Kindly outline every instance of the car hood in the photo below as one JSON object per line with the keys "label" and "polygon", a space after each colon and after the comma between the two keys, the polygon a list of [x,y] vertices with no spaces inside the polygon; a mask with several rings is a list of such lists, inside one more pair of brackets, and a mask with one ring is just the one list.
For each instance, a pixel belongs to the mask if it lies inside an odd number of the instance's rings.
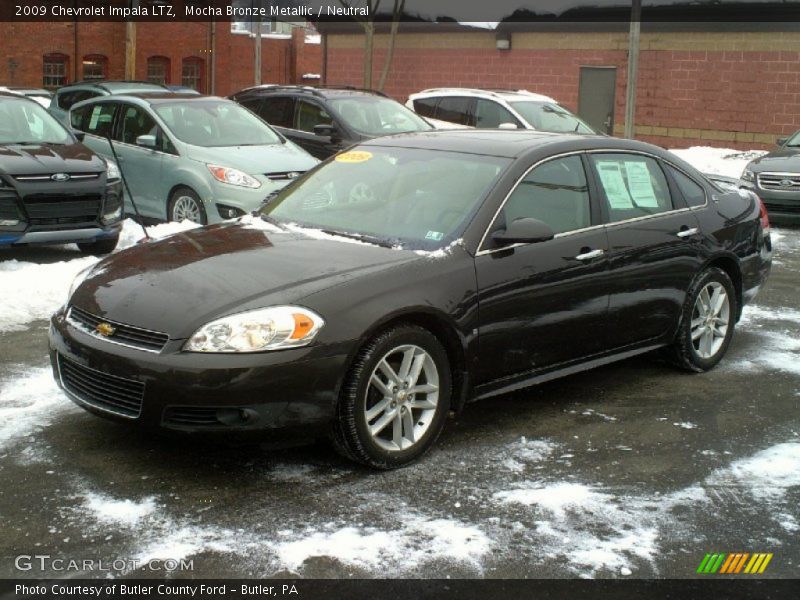
{"label": "car hood", "polygon": [[59,173],[98,172],[105,170],[105,163],[87,147],[79,143],[64,145],[36,144],[14,145],[0,145],[0,168],[3,172],[13,175],[30,175]]}
{"label": "car hood", "polygon": [[757,172],[769,171],[782,172],[800,172],[800,148],[782,148],[782,149],[774,151],[752,161],[747,167]]}
{"label": "car hood", "polygon": [[188,155],[191,159],[206,163],[235,168],[253,175],[258,174],[293,171],[306,171],[314,167],[319,161],[291,142],[281,144],[250,146],[210,147],[189,146]]}
{"label": "car hood", "polygon": [[271,305],[301,303],[305,297],[374,272],[395,267],[420,257],[412,251],[387,248],[345,240],[314,237],[298,231],[286,232],[253,223],[234,222],[186,231],[155,242],[140,244],[102,260],[77,289],[69,302],[82,309],[110,320],[168,334],[174,339],[182,339],[191,335],[198,327],[217,317]]}

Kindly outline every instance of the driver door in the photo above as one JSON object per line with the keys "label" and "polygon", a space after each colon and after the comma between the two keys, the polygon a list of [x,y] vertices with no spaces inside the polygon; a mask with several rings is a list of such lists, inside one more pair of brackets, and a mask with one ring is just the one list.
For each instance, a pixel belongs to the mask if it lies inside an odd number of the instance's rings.
{"label": "driver door", "polygon": [[[516,186],[490,227],[475,261],[479,298],[479,356],[476,385],[480,385],[507,378],[525,378],[569,362],[598,354],[606,348],[606,321],[609,299],[608,280],[608,239],[597,209],[591,202],[584,161],[580,155],[574,154],[548,160],[535,167]],[[517,244],[504,247],[492,242],[492,233],[506,228],[513,220],[525,217],[535,218],[550,226],[557,235],[552,240],[530,244]]]}

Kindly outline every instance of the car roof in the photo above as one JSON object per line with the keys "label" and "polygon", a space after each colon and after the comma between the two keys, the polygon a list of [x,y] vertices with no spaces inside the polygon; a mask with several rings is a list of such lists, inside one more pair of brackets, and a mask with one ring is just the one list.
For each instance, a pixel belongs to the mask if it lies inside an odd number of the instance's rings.
{"label": "car roof", "polygon": [[[435,150],[511,158],[517,158],[548,146],[559,147],[553,151],[564,152],[596,149],[625,150],[640,151],[667,158],[666,151],[656,146],[638,141],[599,135],[577,134],[561,134],[530,130],[472,129],[448,129],[400,134],[376,138],[360,143],[359,147],[371,146],[400,147]],[[669,161],[684,164],[677,156],[669,156]]]}
{"label": "car roof", "polygon": [[20,100],[24,101],[31,102],[38,105],[38,103],[33,99],[29,97],[18,92],[7,91],[0,89],[0,98]]}
{"label": "car roof", "polygon": [[15,92],[21,94],[25,93],[46,94],[52,96],[52,92],[43,88],[30,87],[16,86],[0,86],[0,91],[6,91]]}
{"label": "car roof", "polygon": [[506,100],[511,101],[527,100],[556,103],[556,100],[551,97],[521,89],[517,90],[503,89],[491,89],[448,87],[426,89],[410,95],[410,99],[429,97],[452,96],[464,96]]}
{"label": "car roof", "polygon": [[143,81],[113,80],[99,80],[95,81],[82,81],[69,84],[58,89],[57,93],[74,88],[100,89],[111,94],[139,91],[165,91],[169,89],[166,86]]}
{"label": "car roof", "polygon": [[243,89],[231,95],[233,97],[257,96],[275,94],[291,94],[310,95],[322,98],[334,97],[353,96],[374,96],[387,97],[385,93],[375,90],[363,89],[350,86],[302,86],[270,84],[264,84]]}

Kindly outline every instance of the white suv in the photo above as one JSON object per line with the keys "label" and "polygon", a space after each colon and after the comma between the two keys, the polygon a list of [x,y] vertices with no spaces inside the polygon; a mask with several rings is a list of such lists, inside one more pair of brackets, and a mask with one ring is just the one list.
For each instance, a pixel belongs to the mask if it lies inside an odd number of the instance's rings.
{"label": "white suv", "polygon": [[570,132],[593,134],[598,133],[575,115],[557,103],[553,98],[523,90],[486,90],[466,88],[432,88],[410,95],[406,105],[425,118],[448,122],[464,127],[515,129],[530,129],[561,133]]}

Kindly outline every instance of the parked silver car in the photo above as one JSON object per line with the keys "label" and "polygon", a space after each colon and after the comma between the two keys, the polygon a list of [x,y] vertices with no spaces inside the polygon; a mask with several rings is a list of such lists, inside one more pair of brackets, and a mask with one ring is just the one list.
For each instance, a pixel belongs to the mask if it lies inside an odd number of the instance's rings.
{"label": "parked silver car", "polygon": [[81,102],[73,106],[69,116],[73,129],[85,133],[84,143],[100,154],[113,159],[109,138],[113,141],[121,168],[140,211],[144,217],[177,221],[186,219],[203,224],[239,216],[257,209],[266,197],[317,164],[317,160],[275,131],[257,116],[232,101],[216,97],[167,93],[147,93],[107,96]]}

